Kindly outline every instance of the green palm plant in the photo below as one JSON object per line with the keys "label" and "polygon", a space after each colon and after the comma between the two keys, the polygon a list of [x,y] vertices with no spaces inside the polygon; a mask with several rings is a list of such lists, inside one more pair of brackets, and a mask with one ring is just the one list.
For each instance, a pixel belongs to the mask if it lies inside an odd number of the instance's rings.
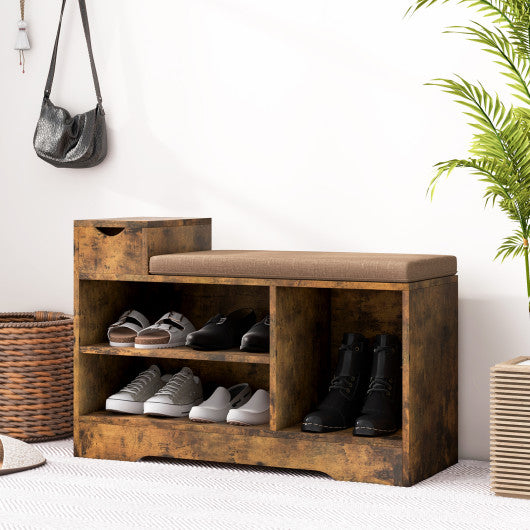
{"label": "green palm plant", "polygon": [[[467,39],[480,45],[484,51],[492,55],[495,63],[501,67],[501,72],[507,79],[507,85],[516,99],[513,104],[505,105],[497,94],[491,95],[481,83],[474,84],[459,76],[452,79],[435,79],[427,84],[437,86],[453,96],[454,100],[464,107],[464,114],[471,118],[470,124],[475,130],[469,150],[469,158],[448,160],[435,164],[435,174],[428,187],[431,198],[442,176],[448,176],[455,168],[465,168],[478,177],[486,186],[484,198],[487,205],[498,206],[515,224],[513,233],[502,241],[495,258],[524,257],[526,276],[526,286],[530,309],[530,279],[528,242],[530,230],[530,1],[520,0],[454,0],[459,4],[466,4],[485,18],[484,24],[472,20],[469,26],[450,26],[446,32],[463,34]],[[451,0],[417,0],[406,13],[411,15],[421,8],[447,3]]]}

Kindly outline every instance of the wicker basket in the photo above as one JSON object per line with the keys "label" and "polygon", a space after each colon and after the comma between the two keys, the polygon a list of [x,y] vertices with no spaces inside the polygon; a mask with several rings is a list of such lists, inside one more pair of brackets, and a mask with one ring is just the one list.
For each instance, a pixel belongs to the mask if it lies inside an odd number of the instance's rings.
{"label": "wicker basket", "polygon": [[68,437],[72,434],[73,398],[73,317],[61,313],[41,312],[33,313],[0,313],[0,433],[27,441],[41,441]]}

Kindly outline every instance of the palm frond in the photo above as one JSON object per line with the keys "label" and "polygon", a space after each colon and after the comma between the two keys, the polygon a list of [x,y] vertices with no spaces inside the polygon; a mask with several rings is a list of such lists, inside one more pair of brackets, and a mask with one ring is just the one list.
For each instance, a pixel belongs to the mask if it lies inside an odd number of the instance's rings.
{"label": "palm frond", "polygon": [[523,184],[530,187],[530,124],[528,120],[520,115],[512,111],[511,116],[511,120],[506,123],[500,132],[501,141],[505,147],[505,151],[513,167],[514,175],[518,183]]}
{"label": "palm frond", "polygon": [[458,80],[441,78],[432,80],[428,85],[437,86],[454,97],[455,102],[467,108],[463,113],[474,120],[469,124],[481,133],[480,142],[475,142],[471,151],[472,155],[496,157],[500,159],[506,157],[505,146],[499,131],[508,124],[512,118],[512,111],[504,106],[497,96],[491,96],[481,84],[475,85],[458,76]]}
{"label": "palm frond", "polygon": [[[484,17],[491,18],[492,22],[503,25],[503,26],[512,28],[513,24],[513,21],[510,16],[511,11],[508,3],[501,0],[454,0],[458,4],[467,4],[481,13]],[[435,4],[446,4],[451,0],[416,0],[408,9],[405,14],[405,16],[414,14],[417,11],[422,8],[429,7]]]}
{"label": "palm frond", "polygon": [[491,202],[492,206],[498,203],[501,209],[507,213],[509,218],[521,224],[522,228],[526,231],[528,226],[526,220],[528,216],[524,217],[521,209],[525,207],[521,202],[521,196],[516,189],[519,185],[514,177],[510,166],[503,165],[494,159],[470,159],[454,159],[438,163],[435,166],[436,173],[429,185],[428,191],[432,200],[435,189],[440,179],[444,176],[448,177],[452,173],[454,169],[461,168],[469,169],[471,173],[480,177],[479,181],[485,183],[486,187],[484,197],[486,206]]}
{"label": "palm frond", "polygon": [[530,12],[525,12],[518,17],[507,30],[511,41],[513,43],[517,53],[521,56],[526,58],[526,60],[530,60],[530,37],[529,33],[530,21]]}
{"label": "palm frond", "polygon": [[505,35],[501,29],[490,30],[481,24],[473,22],[473,26],[454,26],[447,29],[446,32],[463,34],[471,41],[476,42],[483,46],[483,50],[499,59],[493,62],[503,67],[502,74],[506,76],[511,82],[507,85],[515,91],[514,96],[522,101],[526,104],[530,106],[530,92],[529,88],[530,78],[530,62],[525,55],[518,54],[516,46],[513,45],[507,35]]}
{"label": "palm frond", "polygon": [[510,257],[514,258],[523,255],[525,247],[524,242],[525,238],[521,230],[516,230],[513,235],[509,236],[504,239],[502,243],[499,247],[495,259],[501,258],[501,262]]}
{"label": "palm frond", "polygon": [[428,190],[433,198],[435,188],[442,176],[448,177],[454,169],[461,168],[471,169],[471,173],[479,177],[482,182],[488,183],[492,193],[495,193],[497,197],[509,200],[511,197],[509,191],[506,187],[505,183],[511,172],[511,167],[498,161],[494,158],[486,158],[480,159],[471,158],[467,159],[453,159],[438,163],[434,166],[436,173],[430,182]]}
{"label": "palm frond", "polygon": [[493,96],[479,83],[475,85],[458,76],[457,79],[437,79],[428,84],[437,86],[454,97],[455,101],[467,108],[463,113],[473,120],[469,123],[477,132],[474,136],[469,152],[474,159],[496,160],[498,167],[503,167],[503,174],[507,171],[511,172],[519,187],[530,186],[530,112],[518,109],[517,114],[512,107],[507,109],[500,100],[498,95]]}

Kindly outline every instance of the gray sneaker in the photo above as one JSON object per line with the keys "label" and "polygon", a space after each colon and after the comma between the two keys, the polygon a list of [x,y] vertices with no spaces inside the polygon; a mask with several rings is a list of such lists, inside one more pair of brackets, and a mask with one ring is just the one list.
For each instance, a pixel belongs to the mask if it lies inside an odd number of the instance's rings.
{"label": "gray sneaker", "polygon": [[144,411],[144,402],[149,398],[156,394],[170,379],[170,375],[161,376],[161,372],[158,366],[152,365],[149,369],[139,374],[133,381],[123,388],[117,393],[110,396],[106,401],[106,410],[132,414],[142,414]]}
{"label": "gray sneaker", "polygon": [[147,400],[144,405],[144,413],[147,414],[161,416],[178,417],[187,416],[192,407],[201,403],[203,399],[202,385],[200,379],[194,375],[190,368],[184,367],[170,379],[168,383],[152,397]]}

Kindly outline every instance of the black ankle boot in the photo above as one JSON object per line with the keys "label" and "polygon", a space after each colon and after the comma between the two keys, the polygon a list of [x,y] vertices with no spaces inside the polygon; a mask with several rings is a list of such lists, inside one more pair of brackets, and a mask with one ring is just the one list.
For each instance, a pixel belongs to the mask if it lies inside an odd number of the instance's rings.
{"label": "black ankle boot", "polygon": [[401,349],[398,338],[388,334],[376,335],[374,349],[372,371],[367,392],[366,400],[361,412],[355,423],[353,434],[361,436],[382,436],[389,435],[397,431],[401,425],[401,397],[402,381],[401,358]]}
{"label": "black ankle boot", "polygon": [[346,333],[343,337],[343,342],[339,349],[339,357],[334,377],[329,388],[329,393],[316,410],[305,417],[302,423],[302,432],[329,432],[352,427],[361,407],[363,398],[366,392],[371,358],[369,344],[362,334],[356,333]]}

